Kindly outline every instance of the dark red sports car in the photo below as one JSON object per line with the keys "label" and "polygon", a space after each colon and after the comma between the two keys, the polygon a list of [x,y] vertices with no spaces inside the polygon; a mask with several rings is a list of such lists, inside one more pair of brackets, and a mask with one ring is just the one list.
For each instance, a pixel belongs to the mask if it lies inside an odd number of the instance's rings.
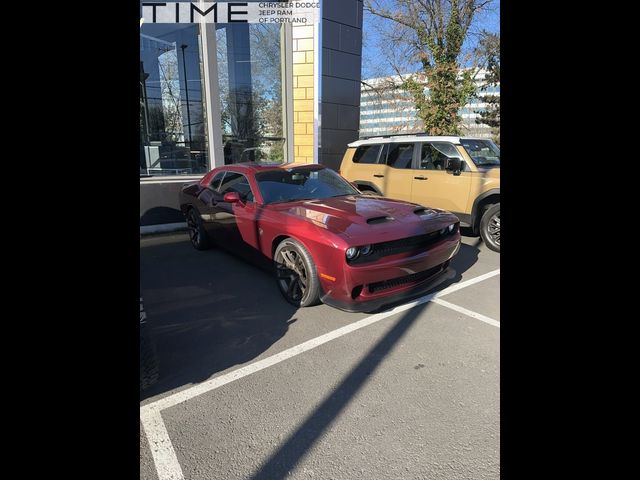
{"label": "dark red sports car", "polygon": [[196,249],[203,250],[215,244],[257,262],[267,262],[273,267],[279,288],[286,299],[295,306],[304,307],[322,302],[346,311],[373,311],[383,306],[424,292],[447,267],[460,246],[459,219],[453,214],[402,201],[364,195],[333,170],[320,165],[271,165],[246,163],[223,166],[212,170],[198,182],[183,186],[180,195],[181,210],[186,216],[191,242]]}

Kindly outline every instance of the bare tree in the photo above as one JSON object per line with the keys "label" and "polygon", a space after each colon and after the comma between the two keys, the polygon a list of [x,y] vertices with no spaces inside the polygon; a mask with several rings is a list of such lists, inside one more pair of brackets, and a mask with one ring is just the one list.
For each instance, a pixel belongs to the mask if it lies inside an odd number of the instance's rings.
{"label": "bare tree", "polygon": [[[160,76],[161,98],[164,115],[165,140],[173,142],[180,142],[184,141],[182,110],[180,95],[180,80],[177,51],[174,44],[172,47],[164,47],[163,53],[158,56],[158,63]],[[185,89],[186,87],[186,78],[185,80]]]}

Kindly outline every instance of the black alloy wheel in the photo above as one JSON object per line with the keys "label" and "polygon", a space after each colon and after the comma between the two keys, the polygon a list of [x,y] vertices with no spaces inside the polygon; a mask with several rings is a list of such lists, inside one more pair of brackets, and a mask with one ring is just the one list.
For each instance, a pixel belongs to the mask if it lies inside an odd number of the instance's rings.
{"label": "black alloy wheel", "polygon": [[295,306],[304,307],[314,305],[319,302],[319,284],[316,271],[315,266],[311,257],[303,245],[292,239],[286,239],[281,242],[276,250],[274,257],[275,269],[276,277],[279,289],[287,301]]}

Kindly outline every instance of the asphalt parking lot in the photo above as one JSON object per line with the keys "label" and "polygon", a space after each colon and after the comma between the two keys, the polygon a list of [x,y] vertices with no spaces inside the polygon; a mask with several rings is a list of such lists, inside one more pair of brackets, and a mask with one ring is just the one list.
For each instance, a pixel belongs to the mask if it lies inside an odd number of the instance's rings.
{"label": "asphalt parking lot", "polygon": [[499,479],[500,367],[499,254],[488,250],[477,238],[463,237],[463,246],[451,265],[451,277],[422,299],[376,314],[346,313],[324,305],[297,310],[283,300],[271,275],[220,250],[194,251],[184,233],[141,238],[141,288],[149,327],[157,347],[160,380],[141,396],[140,479],[308,479]]}

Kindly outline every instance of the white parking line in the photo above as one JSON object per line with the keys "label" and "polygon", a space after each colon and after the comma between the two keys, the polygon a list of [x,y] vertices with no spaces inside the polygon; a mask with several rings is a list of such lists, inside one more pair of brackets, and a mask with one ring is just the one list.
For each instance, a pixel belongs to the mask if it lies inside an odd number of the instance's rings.
{"label": "white parking line", "polygon": [[454,292],[467,287],[474,284],[485,280],[492,277],[500,274],[500,269],[497,269],[484,274],[473,278],[463,282],[452,285],[449,287],[436,294],[436,297],[440,297]]}
{"label": "white parking line", "polygon": [[472,311],[460,306],[443,300],[435,297],[432,301],[437,304],[441,305],[456,311],[489,324],[498,328],[500,328],[500,322],[476,312]]}
{"label": "white parking line", "polygon": [[174,449],[159,410],[141,415],[141,421],[151,449],[158,477],[162,480],[182,480],[184,477]]}
{"label": "white parking line", "polygon": [[[398,306],[391,310],[370,316],[340,328],[228,373],[167,396],[156,401],[140,406],[140,416],[151,451],[158,475],[159,480],[184,480],[183,474],[160,413],[161,411],[179,404],[210,391],[286,360],[350,333],[370,325],[419,305],[433,300],[499,274],[501,269],[498,269],[449,287],[441,291],[427,295],[409,303]],[[448,302],[438,301],[437,303],[463,313],[483,321],[498,322]]]}

